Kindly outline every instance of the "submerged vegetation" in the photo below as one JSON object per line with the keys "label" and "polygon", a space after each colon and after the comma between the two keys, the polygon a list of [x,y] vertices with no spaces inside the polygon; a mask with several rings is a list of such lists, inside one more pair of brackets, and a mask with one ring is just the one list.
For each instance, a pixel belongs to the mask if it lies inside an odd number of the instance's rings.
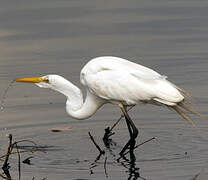
{"label": "submerged vegetation", "polygon": [[[31,164],[31,160],[33,157],[34,156],[30,156],[23,160],[21,160],[21,154],[24,153],[33,153],[38,151],[41,152],[45,153],[46,152],[42,149],[38,148],[36,143],[30,140],[24,139],[25,140],[13,141],[13,137],[12,134],[9,134],[8,137],[9,141],[8,142],[8,146],[5,154],[1,156],[0,157],[0,161],[3,162],[2,165],[2,173],[0,173],[0,177],[1,177],[4,179],[10,180],[13,179],[11,175],[10,170],[11,166],[16,165],[14,164],[9,163],[10,156],[16,154],[17,156],[18,177],[18,180],[22,179],[21,178],[21,165],[22,163],[30,165]],[[33,145],[34,146],[30,149],[24,150],[19,150],[19,149],[18,145],[22,143],[32,143]],[[31,178],[34,179],[35,179],[35,177]]]}

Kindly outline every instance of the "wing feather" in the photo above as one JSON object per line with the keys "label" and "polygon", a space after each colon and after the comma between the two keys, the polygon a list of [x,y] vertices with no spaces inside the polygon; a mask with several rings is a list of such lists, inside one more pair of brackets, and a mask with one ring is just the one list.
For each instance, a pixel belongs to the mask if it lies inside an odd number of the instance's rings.
{"label": "wing feather", "polygon": [[95,74],[93,74],[85,76],[88,88],[95,94],[98,96],[107,100],[116,101],[124,101],[128,104],[130,105],[132,104],[136,104],[140,101],[145,100],[151,100],[153,93],[152,88],[149,88],[150,84],[142,80],[139,80],[129,73],[122,72],[122,71],[109,70],[107,71],[101,71]]}
{"label": "wing feather", "polygon": [[182,101],[184,98],[175,85],[174,85],[168,81],[166,76],[163,76],[149,68],[131,62],[124,59],[113,57],[102,57],[91,60],[82,70],[81,73],[81,83],[88,87],[91,92],[100,97],[107,100],[112,101],[123,101],[130,105],[139,103],[141,101],[147,101],[154,100],[164,104],[170,105],[174,105],[178,102]]}

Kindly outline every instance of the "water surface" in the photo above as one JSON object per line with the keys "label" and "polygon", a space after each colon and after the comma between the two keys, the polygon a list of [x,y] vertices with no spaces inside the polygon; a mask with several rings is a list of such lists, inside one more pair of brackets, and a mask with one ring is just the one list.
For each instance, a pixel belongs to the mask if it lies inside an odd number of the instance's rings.
{"label": "water surface", "polygon": [[[208,1],[179,0],[173,1],[169,0],[149,1],[79,1],[51,0],[42,1],[38,0],[34,1],[19,0],[21,1],[2,1],[0,9],[0,91],[2,95],[9,84],[15,78],[53,74],[59,74],[65,77],[83,89],[79,82],[79,73],[84,64],[94,57],[106,55],[111,55],[125,58],[152,68],[164,75],[181,87],[187,90],[193,95],[195,107],[203,114],[207,116],[207,93],[208,87],[207,83],[208,55]],[[32,160],[33,166],[22,165],[22,179],[42,178],[53,179],[106,179],[103,166],[105,158],[101,158],[91,175],[90,168],[98,153],[87,135],[89,130],[102,148],[102,138],[105,127],[111,126],[120,115],[119,109],[111,105],[106,105],[87,121],[77,121],[70,118],[65,111],[65,97],[57,92],[39,88],[33,85],[25,84],[13,84],[7,94],[4,111],[1,112],[0,120],[1,154],[5,152],[7,144],[6,134],[12,133],[16,139],[31,139],[47,150],[47,154],[37,153]],[[152,137],[157,137],[158,141],[152,141],[136,150],[137,166],[142,177],[151,180],[189,180],[203,170],[203,175],[206,180],[208,157],[208,121],[193,117],[198,126],[198,130],[193,128],[173,112],[161,107],[147,106],[137,107],[130,113],[140,131],[138,143]],[[116,162],[114,156],[108,152],[107,166],[108,179],[119,180],[129,178],[128,169]],[[116,134],[112,138],[118,144],[112,151],[117,156],[120,149],[128,139],[128,134],[125,123],[122,121],[115,130]],[[65,131],[58,133],[52,133],[51,128],[58,127],[72,127],[71,131]],[[13,177],[17,177],[17,169],[14,165],[11,169]]]}

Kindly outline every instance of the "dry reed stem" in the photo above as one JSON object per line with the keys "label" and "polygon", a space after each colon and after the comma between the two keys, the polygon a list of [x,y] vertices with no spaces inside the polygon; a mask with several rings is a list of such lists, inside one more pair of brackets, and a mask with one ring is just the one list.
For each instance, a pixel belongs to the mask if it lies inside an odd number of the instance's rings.
{"label": "dry reed stem", "polygon": [[[12,143],[12,138],[13,140],[12,134],[8,134],[9,142],[6,154],[0,157],[0,160],[3,161],[2,159],[5,158],[4,161],[2,168],[3,172],[4,172],[5,176],[2,174],[0,174],[0,178],[1,177],[5,179],[11,180],[11,178],[9,170],[10,167],[8,162],[9,160],[10,155],[15,154],[19,155],[18,156],[18,179],[20,180],[21,178],[21,159],[20,155],[21,153],[30,152],[40,151],[45,153],[45,151],[41,149],[37,148],[31,148],[33,149],[19,151],[18,146],[19,143],[25,142],[29,142],[35,145],[36,145],[36,143],[30,140],[26,140],[14,141],[16,142]],[[13,150],[15,146],[16,150],[14,153]]]}
{"label": "dry reed stem", "polygon": [[95,146],[99,151],[100,155],[105,154],[105,152],[106,151],[102,150],[101,149],[97,143],[95,141],[93,137],[89,131],[88,133],[91,140]]}

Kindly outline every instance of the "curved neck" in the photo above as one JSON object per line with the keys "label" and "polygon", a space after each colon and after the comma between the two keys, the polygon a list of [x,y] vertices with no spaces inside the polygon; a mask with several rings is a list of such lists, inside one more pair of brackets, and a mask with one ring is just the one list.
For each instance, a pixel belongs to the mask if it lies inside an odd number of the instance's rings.
{"label": "curved neck", "polygon": [[[105,102],[105,101],[97,97],[88,91],[87,92],[86,98],[84,103],[82,97],[78,99],[68,97],[68,99],[66,103],[66,109],[69,115],[76,119],[82,120],[91,117]],[[79,105],[77,106],[77,102],[80,101],[80,100],[82,101],[78,103]]]}
{"label": "curved neck", "polygon": [[102,99],[91,93],[89,92],[91,91],[87,90],[87,94],[85,102],[83,102],[83,96],[81,90],[69,81],[64,78],[60,76],[55,75],[51,75],[50,78],[50,84],[45,87],[47,87],[57,91],[63,94],[67,97],[66,108],[67,111],[69,115],[76,119],[85,119],[93,115],[105,102],[106,101]]}

